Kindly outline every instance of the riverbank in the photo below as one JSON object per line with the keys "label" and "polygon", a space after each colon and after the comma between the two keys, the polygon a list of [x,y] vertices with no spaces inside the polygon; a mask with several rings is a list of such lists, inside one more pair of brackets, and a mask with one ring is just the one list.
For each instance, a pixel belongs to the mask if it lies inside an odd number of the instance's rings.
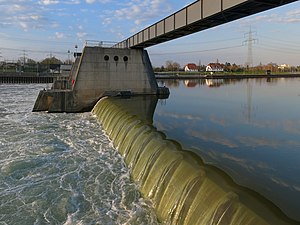
{"label": "riverbank", "polygon": [[231,75],[225,74],[208,75],[200,74],[185,75],[169,74],[168,75],[162,74],[155,74],[155,77],[158,79],[239,79],[258,78],[291,78],[300,77],[300,74],[268,74],[270,75],[264,74],[266,75],[258,74],[229,74]]}

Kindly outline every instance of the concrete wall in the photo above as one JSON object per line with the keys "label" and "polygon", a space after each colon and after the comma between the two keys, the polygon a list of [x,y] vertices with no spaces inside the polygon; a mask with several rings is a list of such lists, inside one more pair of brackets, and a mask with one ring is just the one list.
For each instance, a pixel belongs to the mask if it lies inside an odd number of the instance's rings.
{"label": "concrete wall", "polygon": [[95,100],[98,100],[101,96],[108,95],[113,95],[123,91],[129,91],[135,94],[157,94],[157,85],[150,61],[147,54],[144,50],[134,49],[120,49],[96,47],[85,47],[80,61],[76,79],[73,88],[77,101],[83,104],[95,104]]}

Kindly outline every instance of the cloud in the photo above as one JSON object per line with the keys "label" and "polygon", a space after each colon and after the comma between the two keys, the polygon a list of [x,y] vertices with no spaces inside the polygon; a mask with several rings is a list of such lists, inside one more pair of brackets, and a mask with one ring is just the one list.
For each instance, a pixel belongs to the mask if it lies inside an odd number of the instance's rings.
{"label": "cloud", "polygon": [[245,137],[240,136],[236,138],[240,141],[238,142],[242,143],[245,146],[252,147],[256,147],[261,146],[259,147],[266,146],[271,147],[275,149],[279,147],[282,143],[279,141],[271,139],[268,139],[264,137]]}
{"label": "cloud", "polygon": [[188,114],[181,114],[169,112],[157,112],[157,115],[162,116],[169,117],[177,119],[180,119],[191,120],[195,122],[196,121],[202,121],[203,119],[202,117]]}
{"label": "cloud", "polygon": [[286,14],[286,15],[291,16],[300,16],[300,9],[293,9],[295,10],[288,11]]}
{"label": "cloud", "polygon": [[18,1],[15,0],[7,2],[4,3],[0,2],[0,12],[1,10],[0,19],[0,26],[5,27],[17,27],[25,31],[29,30],[30,29],[39,29],[43,27],[43,26],[47,26],[48,22],[52,22],[48,20],[47,20],[43,14],[44,12],[39,3],[29,3],[25,1]]}
{"label": "cloud", "polygon": [[195,130],[191,130],[191,129],[186,131],[187,134],[192,137],[197,138],[201,140],[210,142],[218,144],[229,147],[230,148],[236,148],[239,146],[233,142],[229,139],[225,137],[222,133],[218,133],[217,131],[206,131],[200,132]]}
{"label": "cloud", "polygon": [[1,21],[2,25],[6,23],[7,25],[12,26],[16,26],[26,31],[30,28],[33,29],[41,29],[45,21],[45,19],[43,16],[35,14],[28,14],[24,13],[23,15],[19,14],[17,14],[13,16],[8,16],[4,19]]}
{"label": "cloud", "polygon": [[242,24],[251,24],[263,22],[274,23],[288,24],[289,23],[300,23],[300,9],[294,9],[289,11],[284,14],[276,14],[278,13],[260,15],[256,16],[252,16],[251,18],[243,20]]}
{"label": "cloud", "polygon": [[273,129],[282,129],[289,134],[296,135],[300,135],[300,120],[294,120],[296,119],[290,120],[292,119],[287,119],[282,121],[266,120],[254,120],[252,121],[252,125],[258,128]]}
{"label": "cloud", "polygon": [[110,18],[105,18],[102,23],[104,25],[108,25],[112,23],[112,19]]}
{"label": "cloud", "polygon": [[274,149],[284,149],[284,146],[293,146],[298,147],[300,144],[300,142],[295,140],[289,140],[284,138],[280,139],[276,139],[269,137],[270,138],[264,137],[258,137],[236,136],[237,139],[242,145],[253,148],[266,147],[268,147]]}
{"label": "cloud", "polygon": [[126,37],[119,31],[122,29],[115,29],[111,28],[110,27],[109,32],[115,35],[120,39],[124,39]]}
{"label": "cloud", "polygon": [[80,0],[70,0],[64,3],[67,4],[75,4],[73,5],[77,4],[80,4],[81,3]]}
{"label": "cloud", "polygon": [[77,36],[80,40],[81,39],[87,36],[87,33],[83,32],[77,32]]}
{"label": "cloud", "polygon": [[117,9],[113,11],[114,17],[117,20],[127,20],[132,21],[132,26],[135,26],[130,31],[135,32],[142,27],[145,27],[145,23],[146,24],[154,22],[152,20],[162,15],[170,12],[171,11],[171,7],[167,4],[166,0],[132,0],[122,8]]}
{"label": "cloud", "polygon": [[60,24],[54,21],[52,23],[51,21],[50,27],[53,28],[57,28],[61,25]]}
{"label": "cloud", "polygon": [[92,4],[96,1],[94,0],[86,0],[86,3],[91,4]]}
{"label": "cloud", "polygon": [[287,182],[277,177],[272,177],[270,178],[271,180],[272,181],[278,185],[279,185],[285,188],[291,188],[291,185]]}
{"label": "cloud", "polygon": [[106,4],[112,2],[111,0],[86,0],[84,1],[88,4],[92,4],[96,2],[98,2],[102,4]]}
{"label": "cloud", "polygon": [[39,15],[30,15],[30,18],[35,21],[37,21],[43,18]]}
{"label": "cloud", "polygon": [[39,4],[44,5],[52,5],[60,3],[58,0],[40,0],[39,3]]}
{"label": "cloud", "polygon": [[23,30],[27,31],[28,27],[28,24],[25,22],[20,21],[19,24],[22,28]]}
{"label": "cloud", "polygon": [[297,191],[300,192],[300,187],[295,185],[291,186]]}
{"label": "cloud", "polygon": [[105,4],[113,2],[110,0],[85,0],[85,2],[89,4],[94,4],[92,3],[98,2],[102,4]]}
{"label": "cloud", "polygon": [[59,32],[57,32],[56,31],[55,36],[57,39],[61,39],[64,38],[64,34]]}

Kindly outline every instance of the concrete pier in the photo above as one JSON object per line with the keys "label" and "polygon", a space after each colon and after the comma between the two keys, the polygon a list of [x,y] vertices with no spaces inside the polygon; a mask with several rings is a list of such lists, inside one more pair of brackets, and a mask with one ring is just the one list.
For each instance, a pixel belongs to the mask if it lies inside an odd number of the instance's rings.
{"label": "concrete pier", "polygon": [[168,90],[158,88],[150,60],[147,51],[140,49],[90,47],[86,46],[83,51],[81,57],[77,59],[70,74],[68,81],[57,81],[53,86],[51,90],[42,90],[37,99],[33,111],[64,112],[77,112],[90,111],[99,99],[104,96],[129,95],[157,95],[162,93],[169,94]]}

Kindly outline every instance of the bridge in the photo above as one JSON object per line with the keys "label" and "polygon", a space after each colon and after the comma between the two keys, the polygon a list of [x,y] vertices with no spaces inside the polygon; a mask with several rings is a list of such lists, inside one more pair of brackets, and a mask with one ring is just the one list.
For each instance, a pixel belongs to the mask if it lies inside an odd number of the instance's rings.
{"label": "bridge", "polygon": [[296,1],[297,0],[199,0],[170,15],[156,23],[148,27],[126,39],[118,43],[115,47],[126,48],[145,48],[194,33],[210,28],[235,20],[277,7]]}
{"label": "bridge", "polygon": [[297,0],[197,0],[191,4],[124,40],[109,48],[100,45],[96,46],[85,46],[81,55],[74,64],[69,77],[68,81],[56,81],[50,90],[41,90],[32,111],[64,112],[75,112],[90,111],[100,98],[105,96],[126,95],[169,95],[168,88],[159,88],[157,84],[148,54],[145,48],[197,32],[260,12],[284,5]]}

